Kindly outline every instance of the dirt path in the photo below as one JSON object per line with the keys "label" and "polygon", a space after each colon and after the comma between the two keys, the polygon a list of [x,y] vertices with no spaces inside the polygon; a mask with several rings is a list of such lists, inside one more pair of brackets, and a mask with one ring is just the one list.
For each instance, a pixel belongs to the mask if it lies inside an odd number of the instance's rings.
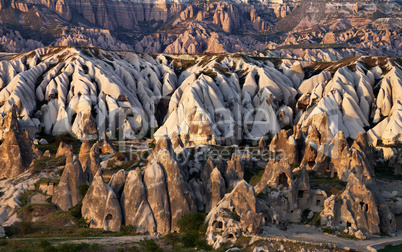
{"label": "dirt path", "polygon": [[[318,228],[300,225],[289,225],[287,230],[283,231],[275,227],[266,226],[263,230],[263,234],[259,236],[252,236],[254,240],[261,239],[268,240],[272,242],[279,240],[285,240],[318,244],[328,244],[332,247],[335,246],[339,248],[348,248],[360,251],[373,251],[384,248],[388,244],[397,245],[402,244],[402,230],[399,230],[394,237],[390,237],[372,238],[368,240],[355,240],[337,237],[337,236],[325,234]],[[78,243],[99,244],[106,247],[131,244],[146,239],[157,239],[157,236],[147,235],[139,235],[135,236],[116,236],[94,237],[73,237],[69,238],[63,237],[51,239],[51,243],[54,245],[66,243]]]}
{"label": "dirt path", "polygon": [[111,236],[99,237],[77,238],[72,238],[68,240],[59,241],[53,240],[52,243],[54,245],[66,243],[79,243],[98,244],[105,246],[120,245],[129,244],[133,243],[138,242],[144,239],[154,239],[158,238],[157,236],[147,235],[138,235],[136,236]]}
{"label": "dirt path", "polygon": [[264,233],[262,236],[269,239],[276,238],[283,239],[287,239],[296,241],[311,242],[316,243],[329,244],[334,245],[339,248],[348,248],[355,249],[361,251],[375,251],[371,248],[378,249],[384,248],[386,244],[391,244],[395,245],[402,244],[402,230],[398,230],[395,237],[386,237],[372,238],[368,240],[354,240],[350,239],[342,238],[324,233],[319,229],[312,227],[300,225],[289,225],[288,229],[285,231],[280,230],[274,227],[264,227]]}

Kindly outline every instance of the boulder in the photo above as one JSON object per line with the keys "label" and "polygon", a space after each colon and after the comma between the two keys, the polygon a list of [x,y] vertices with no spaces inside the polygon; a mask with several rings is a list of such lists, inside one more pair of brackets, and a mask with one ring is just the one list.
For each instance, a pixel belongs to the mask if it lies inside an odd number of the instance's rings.
{"label": "boulder", "polygon": [[41,145],[45,145],[49,144],[47,140],[42,138],[42,139],[39,140],[39,144]]}
{"label": "boulder", "polygon": [[45,157],[51,157],[50,151],[48,150],[46,150],[43,154],[42,156]]}
{"label": "boulder", "polygon": [[378,210],[380,218],[380,228],[382,232],[388,235],[393,236],[397,230],[397,226],[396,219],[394,215],[391,211],[388,205],[382,202],[383,200],[378,198],[378,195],[377,198],[377,202],[379,202],[378,206]]}

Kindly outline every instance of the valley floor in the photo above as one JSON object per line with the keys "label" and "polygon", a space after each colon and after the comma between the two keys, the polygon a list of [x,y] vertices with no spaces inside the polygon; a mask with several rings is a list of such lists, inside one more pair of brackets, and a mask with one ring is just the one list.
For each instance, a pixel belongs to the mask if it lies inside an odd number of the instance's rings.
{"label": "valley floor", "polygon": [[[321,232],[321,229],[309,226],[292,224],[288,226],[286,232],[275,227],[265,226],[263,230],[263,234],[259,236],[254,235],[250,236],[252,242],[261,240],[273,243],[281,241],[300,243],[309,243],[313,245],[328,245],[328,247],[348,250],[365,251],[374,251],[382,249],[388,245],[397,245],[402,244],[402,230],[398,230],[395,237],[386,237],[372,238],[368,240],[359,240],[343,238]],[[65,243],[72,244],[79,244],[84,243],[92,245],[93,244],[97,244],[107,251],[111,251],[133,245],[145,239],[158,239],[158,236],[146,235],[138,235],[136,236],[129,235],[125,236],[116,236],[94,237],[89,237],[85,238],[81,237],[70,237],[67,239],[62,237],[58,238],[52,238],[51,244],[58,245]],[[13,238],[8,240],[21,241],[25,241],[35,238]]]}
{"label": "valley floor", "polygon": [[286,231],[283,231],[279,229],[267,226],[263,228],[264,232],[261,239],[273,240],[271,239],[286,239],[291,241],[319,243],[332,245],[332,248],[334,244],[338,248],[348,248],[360,251],[373,251],[369,247],[373,248],[377,250],[384,248],[387,244],[397,245],[402,244],[402,230],[398,230],[395,237],[385,237],[373,238],[366,240],[360,240],[350,239],[338,237],[334,235],[330,235],[322,232],[322,230],[314,227],[301,225],[289,225]]}

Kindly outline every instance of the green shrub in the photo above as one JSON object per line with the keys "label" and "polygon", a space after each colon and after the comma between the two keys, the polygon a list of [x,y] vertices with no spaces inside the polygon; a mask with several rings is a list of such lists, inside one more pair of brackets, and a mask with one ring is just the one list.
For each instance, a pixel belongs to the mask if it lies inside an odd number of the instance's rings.
{"label": "green shrub", "polygon": [[145,251],[154,252],[159,252],[163,251],[156,242],[152,239],[145,239],[141,241],[140,240],[140,244],[143,248],[144,246]]}
{"label": "green shrub", "polygon": [[173,247],[177,245],[177,244],[180,240],[180,235],[177,233],[170,233],[166,235],[165,235],[162,239],[166,245]]}
{"label": "green shrub", "polygon": [[89,220],[88,222],[85,218],[81,217],[78,221],[77,223],[79,227],[82,227],[89,228],[90,224],[89,225]]}
{"label": "green shrub", "polygon": [[192,231],[198,231],[205,221],[206,215],[205,213],[195,212],[191,212],[193,213],[186,214],[182,216],[181,217],[177,222],[177,226],[179,227],[181,233],[184,233]]}
{"label": "green shrub", "polygon": [[90,187],[86,184],[83,184],[79,185],[79,190],[80,194],[82,197],[83,198],[84,198],[89,188]]}
{"label": "green shrub", "polygon": [[51,243],[47,240],[41,240],[39,244],[39,248],[40,247],[44,250],[42,251],[49,252],[57,251],[55,247],[53,247]]}
{"label": "green shrub", "polygon": [[82,209],[82,201],[80,202],[75,206],[73,207],[69,210],[71,215],[74,217],[78,218],[78,219],[82,218],[81,207]]}
{"label": "green shrub", "polygon": [[57,157],[51,156],[53,157],[44,157],[34,160],[33,167],[34,171],[40,171],[44,169],[52,169],[61,166],[65,166],[66,162],[66,158],[65,156],[61,156]]}
{"label": "green shrub", "polygon": [[[128,248],[127,247],[126,252],[138,252],[141,251],[137,248],[139,247],[133,246]],[[125,249],[121,250],[124,251],[124,250]]]}
{"label": "green shrub", "polygon": [[7,240],[1,239],[0,240],[0,247],[3,246],[7,246],[9,244]]}
{"label": "green shrub", "polygon": [[207,250],[211,250],[211,247],[207,245],[206,241],[204,239],[205,234],[207,225],[206,226],[205,221],[206,213],[193,212],[188,214],[183,215],[177,222],[177,226],[179,227],[181,233],[183,233],[182,238],[181,236],[181,241],[185,247],[195,247]]}
{"label": "green shrub", "polygon": [[333,232],[332,233],[332,228],[330,227],[326,227],[322,228],[322,229],[324,233],[332,234]]}
{"label": "green shrub", "polygon": [[200,237],[200,238],[196,240],[196,247],[199,249],[207,250],[208,251],[213,249],[212,246],[208,245],[206,240],[202,237]]}
{"label": "green shrub", "polygon": [[255,186],[256,186],[261,179],[261,176],[259,175],[253,175],[250,180],[249,183],[250,185]]}
{"label": "green shrub", "polygon": [[40,184],[45,183],[47,184],[52,183],[56,186],[59,184],[60,180],[59,179],[45,178],[46,177],[42,178],[38,181],[35,184],[35,190],[38,191],[39,191]]}
{"label": "green shrub", "polygon": [[239,221],[240,221],[240,216],[234,211],[230,211],[229,209],[225,208],[224,209],[228,215],[228,217],[229,217],[234,220]]}
{"label": "green shrub", "polygon": [[32,227],[32,222],[28,221],[22,221],[19,225],[19,232],[24,235],[31,233],[33,228]]}
{"label": "green shrub", "polygon": [[121,230],[123,234],[128,235],[126,234],[131,234],[133,229],[133,226],[131,225],[125,226],[127,225],[122,225],[122,226]]}
{"label": "green shrub", "polygon": [[64,172],[64,168],[62,168],[58,170],[59,175],[62,176],[63,172]]}
{"label": "green shrub", "polygon": [[197,231],[188,231],[182,236],[181,240],[184,246],[187,247],[194,247],[196,246],[196,242],[199,238],[199,235]]}
{"label": "green shrub", "polygon": [[84,252],[89,251],[97,251],[101,250],[101,248],[99,244],[93,244],[91,245],[87,243],[81,243],[77,244],[73,243],[65,243],[57,246],[54,251],[63,252],[75,252],[80,251]]}
{"label": "green shrub", "polygon": [[20,206],[23,207],[29,204],[30,204],[30,199],[35,193],[31,191],[29,191],[27,190],[20,194],[19,199],[19,200],[21,204]]}

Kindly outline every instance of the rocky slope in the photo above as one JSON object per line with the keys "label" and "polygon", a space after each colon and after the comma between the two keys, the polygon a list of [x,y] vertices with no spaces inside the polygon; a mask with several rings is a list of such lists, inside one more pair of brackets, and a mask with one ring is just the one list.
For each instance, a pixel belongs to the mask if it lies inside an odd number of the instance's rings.
{"label": "rocky slope", "polygon": [[[114,51],[86,48],[46,48],[15,56],[1,62],[0,114],[3,119],[15,106],[20,130],[27,130],[32,140],[39,133],[57,135],[70,134],[82,140],[103,139],[105,134],[114,139],[140,139],[156,127],[155,138],[178,136],[185,146],[197,144],[236,144],[244,139],[257,140],[269,133],[277,133],[284,127],[298,126],[304,129],[313,126],[320,130],[321,135],[325,134],[324,142],[330,143],[340,130],[346,138],[355,139],[360,132],[369,134],[369,143],[376,144],[380,141],[386,144],[399,142],[401,133],[399,112],[401,105],[399,99],[402,71],[397,59],[382,57],[354,57],[331,63],[312,63],[305,61],[279,59],[270,61],[263,57],[258,58],[241,55],[212,55],[186,56],[137,54],[130,52]],[[2,140],[8,127],[3,123],[0,129]]]}
{"label": "rocky slope", "polygon": [[[321,49],[330,48],[338,49],[341,56],[374,54],[388,56],[401,56],[401,5],[399,1],[319,1],[292,1],[280,2],[253,1],[252,3],[231,1],[210,3],[202,1],[119,1],[104,0],[100,1],[89,0],[85,1],[77,0],[65,1],[61,0],[39,1],[41,2],[7,0],[2,2],[0,9],[0,38],[3,51],[10,52],[28,51],[37,48],[50,45],[61,46],[95,46],[107,49],[134,50],[138,52],[161,53],[200,53],[207,52],[216,53],[255,50],[261,50],[317,48]],[[328,58],[317,57],[321,60],[328,60]],[[301,54],[298,49],[292,53]]]}
{"label": "rocky slope", "polygon": [[[268,226],[285,229],[288,222],[317,225],[338,233],[365,239],[384,233],[391,235],[396,231],[402,211],[400,193],[379,185],[384,182],[378,175],[385,171],[400,174],[400,155],[396,155],[401,133],[400,96],[402,85],[400,59],[387,57],[352,57],[333,62],[316,62],[234,54],[202,55],[143,54],[124,51],[108,51],[96,48],[50,47],[15,55],[0,62],[1,79],[0,102],[2,147],[13,152],[13,160],[8,152],[1,152],[0,158],[13,162],[13,166],[1,166],[0,171],[7,179],[1,181],[2,225],[11,225],[18,222],[18,215],[11,216],[12,208],[18,208],[17,196],[24,190],[18,187],[21,178],[46,176],[59,181],[53,192],[52,203],[64,212],[82,204],[82,214],[91,227],[112,231],[119,231],[123,225],[131,226],[134,232],[162,234],[178,231],[177,221],[184,215],[196,211],[208,211],[206,240],[216,248],[226,241],[234,241],[243,233],[259,234]],[[28,164],[40,155],[30,141],[39,144],[36,138],[70,135],[83,141],[78,152],[77,146],[61,143],[57,151],[48,152],[44,158],[66,156],[66,163],[59,167],[38,167],[38,163]],[[155,138],[155,145],[142,162],[132,159],[132,148],[140,148],[141,141],[151,135]],[[120,154],[116,153],[110,139],[118,140]],[[10,133],[20,137],[10,140]],[[25,155],[28,148],[32,156]],[[30,159],[21,161],[20,156]]]}

